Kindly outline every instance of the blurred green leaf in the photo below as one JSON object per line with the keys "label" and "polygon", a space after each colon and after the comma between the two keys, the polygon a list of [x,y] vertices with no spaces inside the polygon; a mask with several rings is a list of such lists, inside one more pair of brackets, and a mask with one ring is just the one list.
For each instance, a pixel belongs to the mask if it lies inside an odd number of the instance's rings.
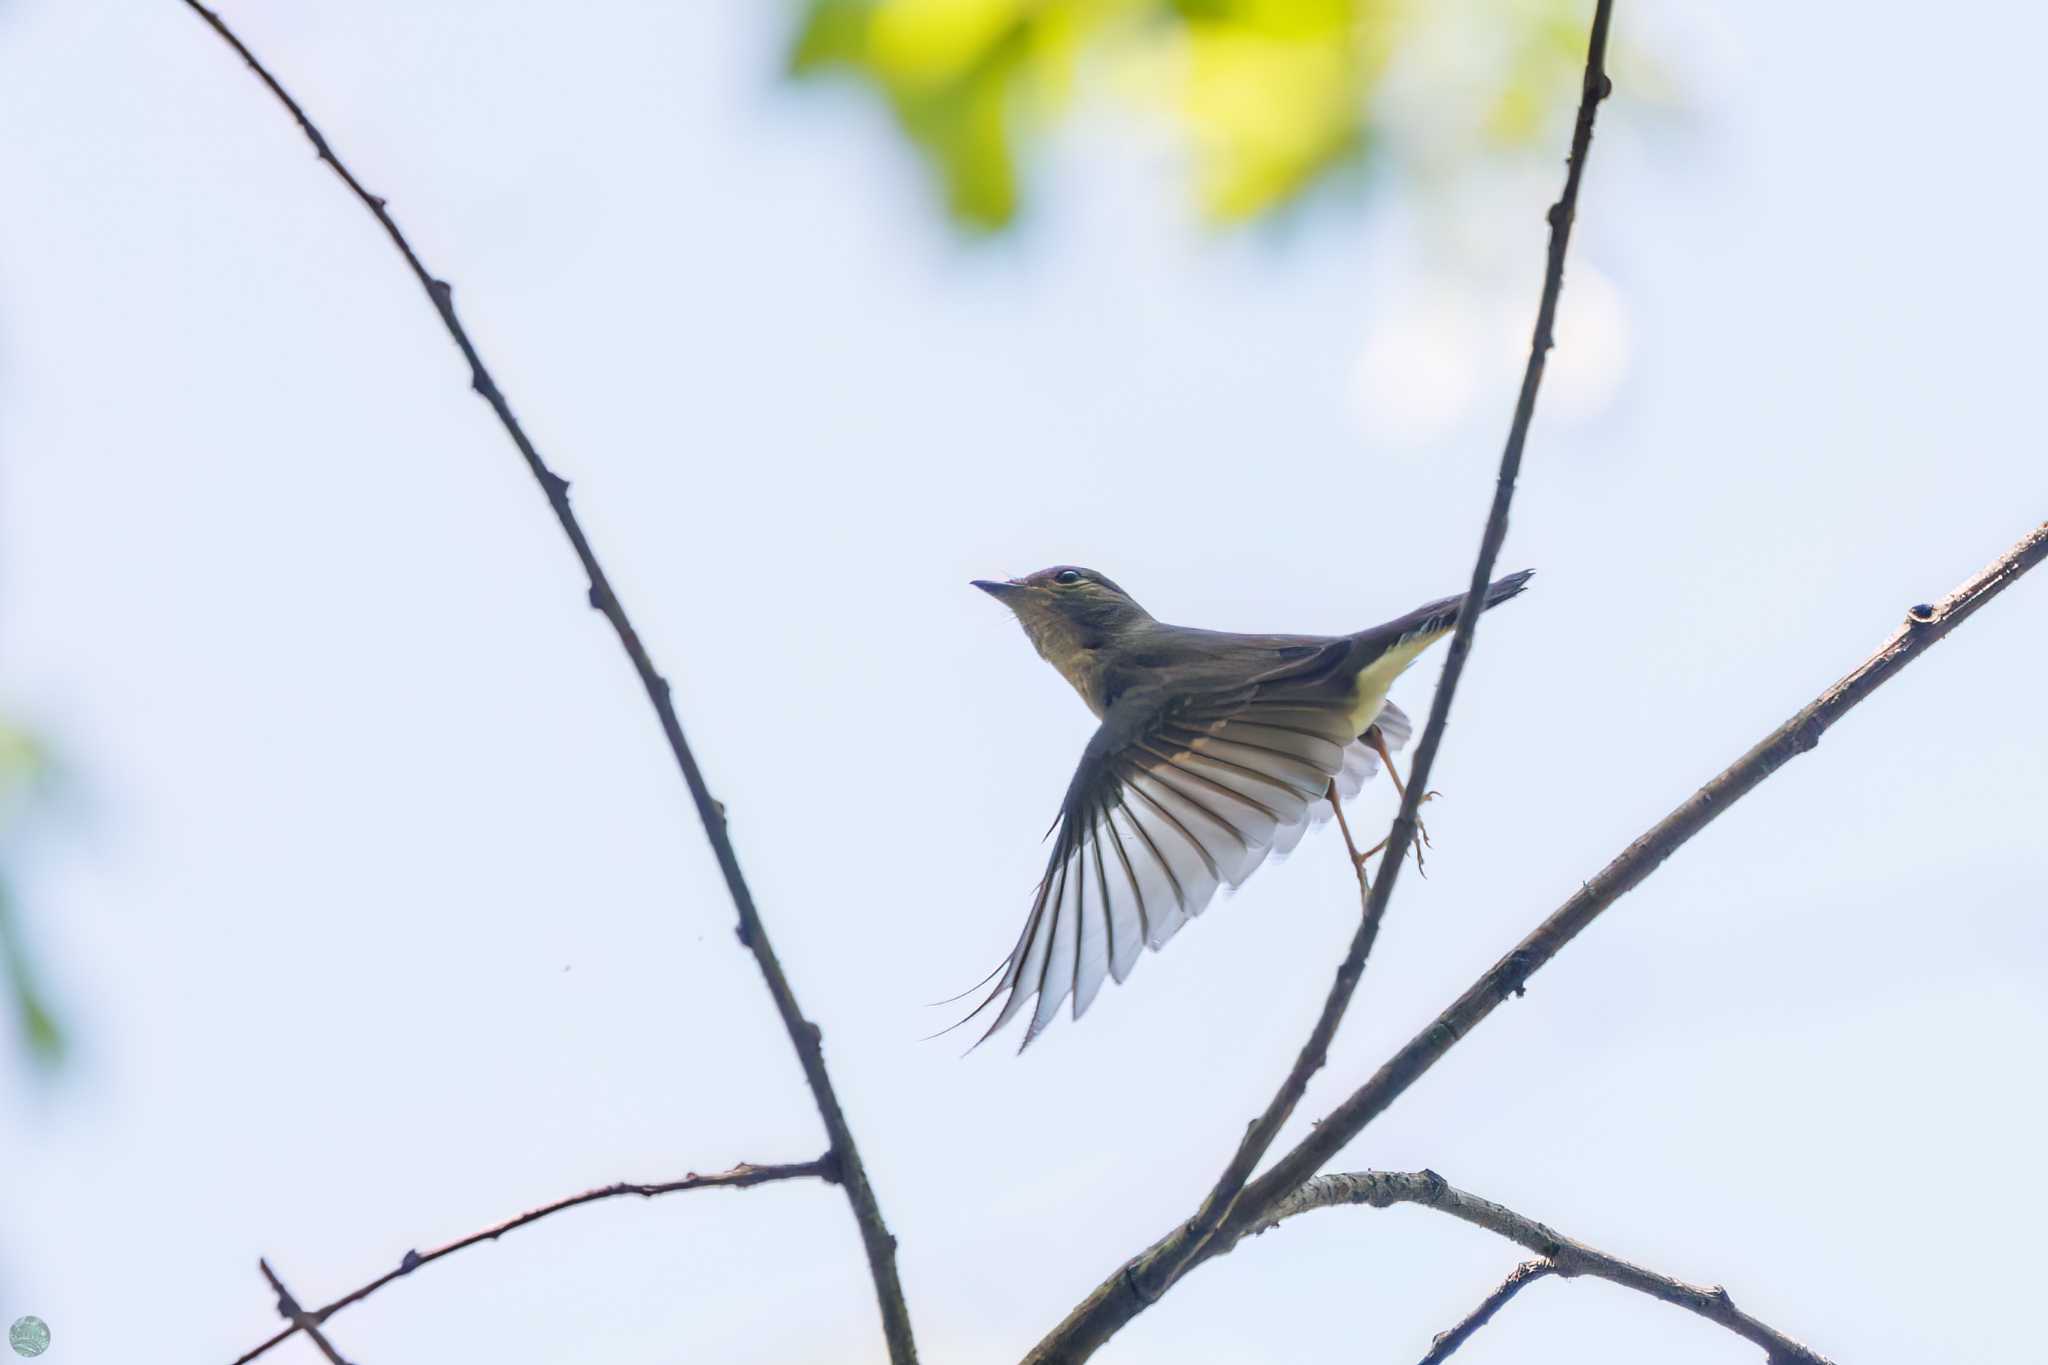
{"label": "blurred green leaf", "polygon": [[1110,86],[1167,117],[1189,142],[1201,210],[1215,222],[1238,223],[1271,214],[1377,143],[1374,105],[1389,69],[1419,51],[1456,68],[1445,79],[1458,84],[1477,68],[1488,83],[1477,135],[1494,146],[1523,146],[1540,135],[1582,62],[1587,5],[1576,0],[1052,0],[808,0],[791,49],[792,75],[845,72],[885,95],[900,126],[937,172],[952,218],[971,229],[996,230],[1014,221],[1021,202],[1019,164],[1029,143],[1062,113],[1084,62],[1108,75]]}
{"label": "blurred green leaf", "polygon": [[[3,876],[0,872],[0,969],[12,998],[20,1039],[34,1061],[53,1066],[62,1060],[67,1041],[32,969],[21,933],[15,903]],[[35,785],[48,768],[44,751],[24,730],[0,720],[0,834],[18,819]]]}
{"label": "blurred green leaf", "polygon": [[1107,22],[1144,6],[1144,0],[812,0],[792,50],[791,71],[798,76],[845,67],[881,88],[903,129],[926,155],[940,175],[951,214],[965,226],[996,229],[1012,221],[1019,203],[1016,145],[1021,127],[1044,119],[1066,95],[1083,42]]}
{"label": "blurred green leaf", "polygon": [[4,819],[12,800],[19,796],[46,766],[41,747],[23,730],[0,719],[0,819]]}
{"label": "blurred green leaf", "polygon": [[1485,121],[1485,132],[1497,146],[1522,145],[1541,133],[1556,91],[1577,79],[1583,67],[1586,38],[1583,24],[1575,13],[1546,0],[1517,0],[1512,31],[1515,39],[1510,48],[1504,81]]}
{"label": "blurred green leaf", "polygon": [[1181,0],[1182,31],[1171,43],[1179,49],[1173,104],[1194,142],[1199,199],[1211,218],[1227,222],[1250,220],[1295,197],[1321,174],[1362,147],[1365,101],[1385,54],[1361,35],[1392,26],[1387,6],[1368,0]]}
{"label": "blurred green leaf", "polygon": [[13,1001],[20,1038],[32,1059],[41,1064],[53,1066],[62,1061],[67,1045],[61,1027],[49,1006],[30,966],[20,939],[14,904],[4,884],[0,884],[0,970],[4,970]]}

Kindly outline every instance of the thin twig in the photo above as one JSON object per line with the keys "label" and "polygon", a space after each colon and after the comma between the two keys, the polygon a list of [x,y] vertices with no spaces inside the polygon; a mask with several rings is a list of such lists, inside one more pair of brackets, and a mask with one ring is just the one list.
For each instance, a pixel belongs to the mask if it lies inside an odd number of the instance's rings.
{"label": "thin twig", "polygon": [[[509,1232],[569,1208],[628,1195],[651,1197],[706,1188],[741,1188],[771,1182],[804,1178],[831,1179],[830,1156],[808,1162],[785,1164],[742,1163],[724,1171],[703,1175],[692,1172],[677,1180],[650,1184],[623,1182],[595,1188],[545,1204],[428,1251],[407,1250],[396,1269],[391,1270],[304,1316],[314,1325],[323,1324],[336,1313],[427,1264],[480,1243],[494,1241]],[[303,1324],[294,1316],[293,1325],[235,1359],[232,1365],[247,1365],[300,1330]]]}
{"label": "thin twig", "polygon": [[259,1258],[259,1268],[277,1297],[277,1306],[280,1314],[293,1324],[293,1330],[304,1330],[331,1365],[350,1365],[321,1331],[316,1317],[305,1312],[266,1260]]}
{"label": "thin twig", "polygon": [[1557,1272],[1555,1264],[1543,1258],[1522,1262],[1464,1318],[1451,1328],[1437,1335],[1419,1365],[1439,1365],[1457,1351],[1470,1337],[1487,1324],[1504,1305],[1530,1283]]}
{"label": "thin twig", "polygon": [[[1632,844],[1495,964],[1272,1167],[1249,1185],[1232,1216],[1200,1254],[1200,1260],[1219,1254],[1263,1220],[1506,999],[1520,995],[1526,982],[1595,919],[1734,803],[1798,755],[1814,749],[1827,730],[1884,683],[2048,556],[2048,523],[2042,524],[1937,604],[1915,606],[1885,645],[1806,706]],[[1141,1291],[1149,1261],[1168,1254],[1187,1231],[1183,1224],[1106,1278],[1028,1358],[1032,1362],[1079,1361],[1158,1298]]]}
{"label": "thin twig", "polygon": [[[1192,1219],[1161,1248],[1125,1268],[1113,1279],[1141,1303],[1155,1300],[1199,1258],[1209,1240],[1229,1220],[1251,1176],[1319,1070],[1365,968],[1407,852],[1415,838],[1419,807],[1429,789],[1429,779],[1507,529],[1510,507],[1553,333],[1567,250],[1598,105],[1612,90],[1603,65],[1613,0],[1598,0],[1591,27],[1580,103],[1572,137],[1564,190],[1548,213],[1549,247],[1530,352],[1467,594],[1460,611],[1403,798],[1388,835],[1378,876],[1367,891],[1359,928],[1337,971],[1322,1011],[1298,1057],[1264,1112],[1249,1124],[1240,1145]],[[1105,1338],[1075,1319],[1089,1310],[1086,1302],[1027,1358],[1027,1362],[1084,1359]]]}
{"label": "thin twig", "polygon": [[836,1175],[856,1218],[874,1284],[890,1358],[895,1365],[911,1365],[917,1354],[895,1260],[895,1241],[886,1226],[822,1056],[820,1029],[803,1015],[757,911],[727,833],[724,806],[712,796],[683,733],[670,696],[670,686],[655,667],[569,504],[569,482],[550,469],[521,426],[454,310],[451,285],[428,270],[388,212],[385,199],[367,190],[344,164],[293,97],[212,10],[195,0],[184,2],[228,43],[291,114],[319,155],[374,216],[421,285],[469,367],[472,388],[490,405],[546,496],[589,581],[589,602],[609,620],[643,685],[708,836],[737,913],[739,941],[751,950],[801,1065],[829,1139]]}
{"label": "thin twig", "polygon": [[[1701,1316],[1761,1347],[1774,1365],[1832,1365],[1807,1346],[1737,1308],[1724,1287],[1693,1285],[1630,1262],[1558,1233],[1541,1222],[1451,1185],[1434,1171],[1406,1172],[1368,1171],[1318,1176],[1288,1195],[1252,1230],[1261,1234],[1282,1221],[1316,1209],[1362,1204],[1381,1209],[1399,1203],[1419,1204],[1499,1235],[1545,1259],[1524,1266],[1542,1265],[1562,1277],[1590,1276],[1621,1285]],[[1442,1359],[1434,1351],[1426,1360]]]}

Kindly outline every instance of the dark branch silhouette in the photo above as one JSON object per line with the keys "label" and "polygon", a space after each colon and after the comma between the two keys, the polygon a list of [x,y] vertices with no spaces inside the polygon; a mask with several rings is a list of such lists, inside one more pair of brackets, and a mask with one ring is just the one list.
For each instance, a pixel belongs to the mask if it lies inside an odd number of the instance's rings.
{"label": "dark branch silhouette", "polygon": [[757,911],[728,835],[723,805],[712,796],[683,733],[667,683],[655,667],[569,504],[569,482],[550,469],[521,426],[454,310],[451,285],[428,270],[388,212],[385,199],[367,190],[344,164],[293,97],[212,10],[195,0],[184,2],[228,43],[291,114],[315,149],[379,223],[421,285],[469,367],[473,389],[490,405],[546,496],[589,581],[589,602],[609,620],[641,681],[704,826],[737,913],[739,941],[752,952],[798,1058],[828,1136],[834,1179],[844,1190],[857,1223],[871,1271],[890,1357],[894,1365],[913,1365],[917,1352],[895,1261],[895,1240],[887,1229],[823,1059],[820,1030],[803,1015]]}
{"label": "dark branch silhouette", "polygon": [[1817,747],[1824,733],[1859,703],[2044,558],[2048,558],[2048,524],[2042,524],[1936,605],[1916,605],[1886,643],[1634,842],[1494,966],[1248,1189],[1249,1209],[1267,1208],[1305,1181],[1505,999],[1519,995],[1528,979],[1615,901],[1644,880],[1677,849],[1790,760]]}
{"label": "dark branch silhouette", "polygon": [[1490,1322],[1498,1311],[1527,1285],[1556,1272],[1556,1266],[1547,1260],[1537,1259],[1521,1263],[1462,1320],[1433,1339],[1431,1346],[1421,1359],[1420,1365],[1438,1365],[1452,1355],[1475,1333]]}
{"label": "dark branch silhouette", "polygon": [[259,1269],[277,1296],[277,1306],[280,1314],[293,1324],[292,1331],[304,1330],[331,1365],[350,1365],[319,1329],[319,1324],[314,1315],[306,1313],[266,1260],[259,1258]]}
{"label": "dark branch silhouette", "polygon": [[564,1210],[595,1202],[629,1195],[651,1197],[708,1188],[742,1188],[763,1183],[812,1177],[830,1179],[829,1156],[805,1163],[757,1165],[745,1162],[721,1172],[703,1175],[692,1172],[678,1180],[650,1184],[622,1182],[589,1190],[537,1207],[428,1251],[408,1250],[395,1268],[315,1310],[286,1314],[292,1325],[234,1360],[233,1365],[247,1365],[300,1330],[323,1324],[336,1313],[427,1264],[480,1243],[494,1241],[509,1232]]}
{"label": "dark branch silhouette", "polygon": [[[1212,1258],[1256,1226],[1505,1000],[1520,995],[1528,979],[1619,898],[1644,880],[1676,850],[1792,758],[1814,749],[1829,727],[2048,555],[2048,523],[2042,524],[1937,604],[1915,605],[1887,643],[1640,837],[1485,973],[1273,1166],[1247,1186],[1237,1207],[1197,1257]],[[1182,1225],[1112,1273],[1027,1358],[1031,1362],[1079,1361],[1158,1298],[1143,1292],[1152,1260],[1173,1252],[1190,1225]]]}
{"label": "dark branch silhouette", "polygon": [[1442,1176],[1428,1170],[1410,1173],[1371,1171],[1319,1176],[1289,1194],[1251,1231],[1261,1234],[1287,1219],[1316,1209],[1361,1204],[1380,1209],[1407,1202],[1445,1213],[1507,1239],[1543,1258],[1520,1266],[1471,1316],[1438,1338],[1425,1362],[1443,1360],[1529,1279],[1546,1272],[1569,1278],[1583,1275],[1610,1281],[1699,1315],[1763,1348],[1774,1365],[1832,1365],[1811,1349],[1737,1308],[1725,1288],[1693,1285],[1630,1262],[1563,1235],[1525,1215],[1450,1185]]}
{"label": "dark branch silhouette", "polygon": [[[1528,360],[1501,460],[1493,498],[1462,607],[1404,793],[1387,839],[1378,877],[1367,891],[1360,924],[1336,974],[1322,1011],[1285,1079],[1264,1112],[1251,1122],[1237,1150],[1193,1218],[1161,1246],[1125,1266],[1114,1278],[1117,1294],[1141,1305],[1155,1300],[1201,1256],[1206,1246],[1237,1210],[1248,1181],[1319,1070],[1365,969],[1404,859],[1415,838],[1418,815],[1505,536],[1511,504],[1553,334],[1569,242],[1598,106],[1612,88],[1603,66],[1613,0],[1598,0],[1590,31],[1581,98],[1569,151],[1564,189],[1548,213],[1549,247]],[[1086,1358],[1127,1316],[1091,1314],[1092,1296],[1026,1359],[1035,1362]]]}

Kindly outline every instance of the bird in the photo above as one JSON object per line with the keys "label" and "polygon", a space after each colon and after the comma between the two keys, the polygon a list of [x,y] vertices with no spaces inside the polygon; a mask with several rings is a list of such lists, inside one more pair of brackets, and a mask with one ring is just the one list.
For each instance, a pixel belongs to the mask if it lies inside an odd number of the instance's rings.
{"label": "bird", "polygon": [[[971,583],[1010,609],[1037,651],[1072,686],[1099,722],[1071,779],[1053,828],[1050,857],[1013,950],[988,979],[996,984],[962,1023],[1002,1002],[979,1047],[1036,999],[1019,1052],[1039,1036],[1069,998],[1078,1021],[1109,978],[1123,984],[1145,948],[1159,949],[1224,886],[1239,887],[1272,853],[1290,853],[1310,825],[1333,813],[1384,763],[1399,791],[1392,755],[1412,734],[1412,723],[1387,696],[1390,685],[1423,651],[1452,630],[1465,595],[1441,598],[1377,627],[1346,635],[1240,634],[1159,622],[1122,588],[1097,570],[1059,564],[1022,577]],[[1525,569],[1490,584],[1484,598],[1488,609],[1521,593],[1534,571]]]}

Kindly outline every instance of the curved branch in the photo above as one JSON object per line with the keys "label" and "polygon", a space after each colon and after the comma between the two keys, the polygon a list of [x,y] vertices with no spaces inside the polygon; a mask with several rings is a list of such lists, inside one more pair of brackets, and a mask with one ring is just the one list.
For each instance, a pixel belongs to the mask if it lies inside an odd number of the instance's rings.
{"label": "curved branch", "polygon": [[454,310],[451,285],[428,270],[388,212],[385,199],[367,190],[341,161],[301,107],[218,16],[198,0],[184,2],[229,44],[293,117],[315,149],[378,222],[417,279],[470,369],[472,388],[491,406],[548,500],[589,581],[589,602],[609,620],[644,687],[707,834],[737,913],[739,941],[752,952],[802,1068],[830,1142],[835,1171],[856,1219],[873,1279],[889,1353],[894,1365],[910,1365],[917,1359],[913,1335],[895,1261],[895,1241],[887,1229],[823,1059],[820,1029],[804,1018],[757,911],[728,836],[723,805],[712,796],[683,733],[667,683],[655,667],[569,504],[569,482],[550,469],[521,426]]}
{"label": "curved branch", "polygon": [[[1832,1365],[1808,1347],[1737,1308],[1725,1288],[1694,1285],[1635,1264],[1558,1233],[1543,1223],[1453,1186],[1432,1170],[1410,1173],[1370,1171],[1318,1176],[1282,1199],[1252,1232],[1263,1233],[1286,1219],[1317,1209],[1353,1204],[1384,1208],[1399,1203],[1412,1203],[1437,1210],[1501,1236],[1544,1258],[1518,1269],[1533,1276],[1532,1266],[1547,1266],[1547,1271],[1568,1278],[1584,1275],[1606,1280],[1684,1309],[1724,1327],[1765,1350],[1772,1365]],[[1494,1309],[1514,1292],[1512,1275],[1490,1301]],[[1466,1321],[1474,1330],[1485,1322],[1477,1313]],[[1439,1360],[1450,1351],[1433,1351],[1425,1360]]]}
{"label": "curved branch", "polygon": [[232,1365],[247,1365],[300,1330],[312,1330],[342,1310],[425,1265],[472,1246],[497,1239],[514,1230],[570,1208],[628,1195],[652,1197],[707,1188],[738,1188],[778,1181],[813,1177],[830,1180],[832,1173],[829,1155],[810,1162],[760,1165],[744,1162],[725,1171],[702,1175],[692,1172],[678,1180],[650,1184],[621,1182],[568,1196],[527,1211],[423,1253],[416,1250],[406,1251],[398,1266],[316,1310],[286,1313],[293,1325],[238,1357]]}

